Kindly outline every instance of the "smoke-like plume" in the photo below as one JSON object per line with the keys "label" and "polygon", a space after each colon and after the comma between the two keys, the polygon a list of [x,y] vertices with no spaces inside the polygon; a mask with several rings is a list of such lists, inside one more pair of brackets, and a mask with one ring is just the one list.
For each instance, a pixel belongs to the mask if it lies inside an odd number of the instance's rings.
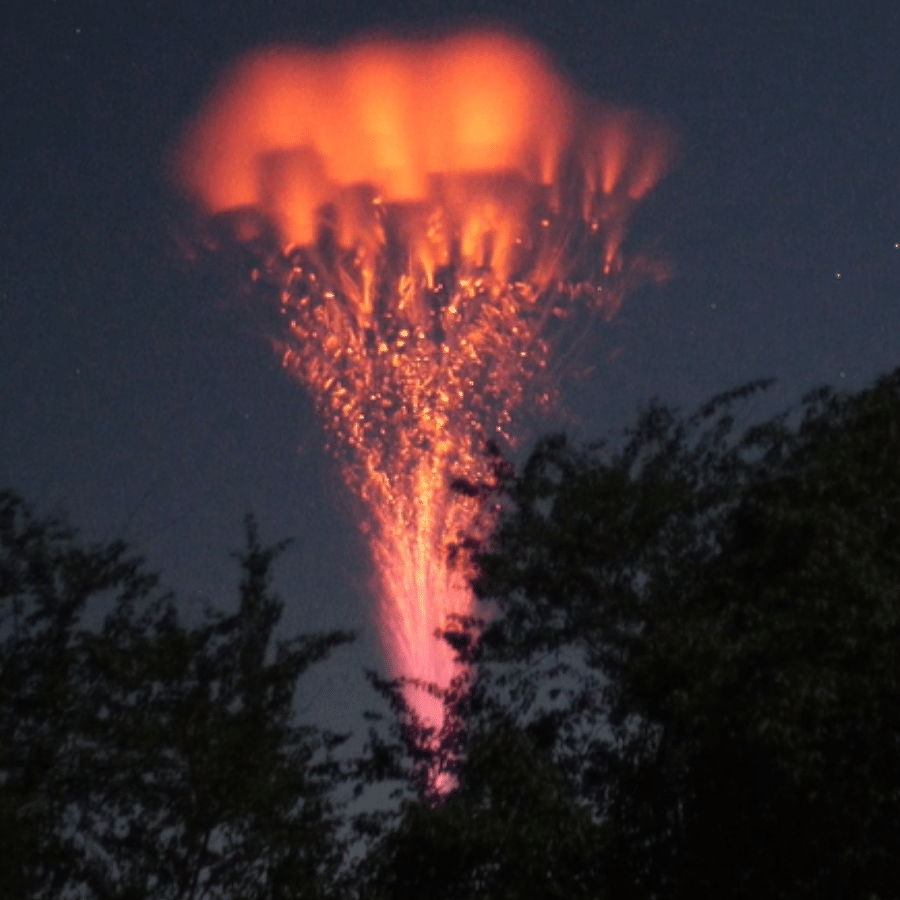
{"label": "smoke-like plume", "polygon": [[[642,258],[624,259],[621,245],[632,209],[665,173],[674,143],[670,132],[649,116],[588,101],[565,82],[535,45],[496,32],[474,32],[434,41],[368,40],[327,51],[278,47],[256,53],[238,64],[217,87],[179,144],[175,166],[179,183],[209,215],[251,208],[273,223],[282,246],[275,266],[286,329],[278,343],[285,366],[310,391],[348,483],[369,510],[366,524],[376,569],[382,634],[393,673],[446,686],[455,671],[450,648],[433,637],[450,615],[471,613],[472,596],[464,575],[448,564],[447,547],[483,525],[476,498],[449,490],[454,478],[477,482],[490,476],[483,449],[489,441],[509,441],[513,414],[529,401],[551,403],[553,385],[531,388],[553,360],[554,343],[581,311],[613,313],[630,285],[658,278],[661,271]],[[440,721],[439,705],[410,695],[418,712]]]}

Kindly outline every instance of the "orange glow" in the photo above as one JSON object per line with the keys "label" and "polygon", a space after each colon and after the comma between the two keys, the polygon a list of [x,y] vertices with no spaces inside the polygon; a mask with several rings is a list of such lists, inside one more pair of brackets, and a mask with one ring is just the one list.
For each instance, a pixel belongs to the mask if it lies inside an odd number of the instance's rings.
{"label": "orange glow", "polygon": [[[278,47],[251,55],[223,79],[183,138],[175,158],[179,184],[211,215],[253,207],[275,224],[281,244],[278,273],[286,332],[278,344],[285,367],[311,392],[347,482],[368,509],[367,527],[377,578],[382,636],[393,674],[446,686],[456,670],[448,646],[433,637],[451,615],[473,610],[466,570],[448,563],[448,545],[487,527],[476,500],[448,489],[456,477],[476,482],[490,476],[483,450],[488,440],[510,445],[513,415],[519,408],[552,403],[554,386],[547,373],[569,320],[598,310],[612,316],[630,286],[662,277],[645,259],[624,260],[620,248],[633,207],[664,174],[673,144],[667,131],[645,115],[600,106],[579,96],[532,44],[493,32],[474,32],[432,42],[363,41],[327,52]],[[424,695],[409,694],[418,713],[440,723],[440,703]]]}

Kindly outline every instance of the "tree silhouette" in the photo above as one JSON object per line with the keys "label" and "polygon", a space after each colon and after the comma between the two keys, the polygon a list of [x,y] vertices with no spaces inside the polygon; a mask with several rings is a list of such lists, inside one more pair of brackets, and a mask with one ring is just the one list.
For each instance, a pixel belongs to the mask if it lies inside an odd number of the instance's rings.
{"label": "tree silhouette", "polygon": [[[207,611],[195,625],[182,622],[175,601],[123,544],[87,545],[57,520],[38,520],[13,493],[0,496],[0,896],[117,898],[489,898],[883,898],[900,896],[900,716],[900,369],[856,396],[817,391],[799,409],[737,434],[736,405],[763,384],[724,394],[688,417],[654,403],[615,446],[575,447],[561,436],[544,439],[519,473],[496,458],[495,483],[461,487],[501,510],[500,526],[485,546],[475,548],[480,596],[495,605],[486,622],[464,621],[444,636],[473,668],[447,691],[444,730],[423,733],[397,685],[371,679],[393,706],[392,727],[371,729],[367,755],[348,764],[334,760],[339,738],[295,721],[293,700],[299,677],[350,636],[340,632],[276,641],[281,602],[272,592],[269,575],[282,546],[263,547],[249,519],[236,612]],[[333,798],[350,777],[359,796],[369,784],[392,778],[400,787],[393,807],[386,801],[352,816]]]}
{"label": "tree silhouette", "polygon": [[801,412],[778,417],[733,439],[735,402],[765,385],[758,384],[718,397],[690,418],[653,404],[618,449],[574,448],[562,437],[542,441],[519,477],[506,475],[501,494],[508,511],[481,560],[480,594],[497,602],[502,612],[472,651],[482,668],[482,691],[500,698],[534,742],[546,747],[602,831],[604,887],[611,897],[884,897],[900,895],[896,850],[900,845],[900,518],[900,369],[854,397],[823,390],[805,398]]}
{"label": "tree silhouette", "polygon": [[883,898],[900,896],[900,715],[900,370],[855,396],[823,390],[805,398],[801,408],[736,434],[737,404],[766,385],[761,382],[716,398],[690,417],[653,403],[616,446],[575,447],[562,436],[542,440],[520,472],[497,465],[498,488],[467,486],[503,509],[500,526],[479,553],[479,595],[497,607],[488,625],[470,621],[446,636],[477,673],[447,694],[449,727],[433,756],[456,785],[447,797],[407,801],[394,830],[383,837],[368,860],[372,896],[690,898]]}
{"label": "tree silhouette", "polygon": [[9,897],[184,898],[315,898],[331,896],[345,851],[339,836],[341,818],[330,793],[340,774],[329,754],[339,739],[294,721],[293,700],[299,676],[351,636],[337,632],[276,642],[273,634],[283,606],[270,586],[271,565],[284,546],[261,547],[254,522],[248,518],[246,549],[237,556],[242,574],[237,612],[229,615],[207,609],[199,625],[182,624],[174,601],[122,543],[84,547],[73,531],[55,520],[37,520],[19,497],[5,492],[0,497],[0,604],[4,616],[0,668],[0,891]]}

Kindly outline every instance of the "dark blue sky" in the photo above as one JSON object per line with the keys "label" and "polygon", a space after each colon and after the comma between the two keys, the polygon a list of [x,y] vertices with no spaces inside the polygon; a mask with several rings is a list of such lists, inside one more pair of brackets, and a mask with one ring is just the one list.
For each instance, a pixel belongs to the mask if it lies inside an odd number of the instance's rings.
{"label": "dark blue sky", "polygon": [[564,2],[459,4],[413,3],[317,2],[16,1],[4,14],[0,51],[3,139],[0,162],[0,485],[12,485],[43,512],[62,512],[94,538],[129,537],[187,599],[234,597],[227,552],[240,543],[242,515],[253,509],[267,537],[295,536],[297,544],[279,571],[292,629],[357,626],[365,637],[330,677],[356,691],[359,662],[372,663],[375,640],[366,616],[367,565],[348,501],[321,450],[321,435],[301,390],[282,374],[260,333],[193,273],[172,236],[178,213],[161,175],[164,154],[218,71],[241,51],[276,39],[325,44],[375,27],[419,31],[454,21],[510,25],[545,45],[574,82],[595,96],[654,109],[678,122],[684,140],[682,162],[644,208],[633,239],[658,242],[675,264],[676,276],[668,286],[631,297],[615,321],[599,329],[588,359],[594,370],[566,392],[579,434],[595,436],[620,428],[651,395],[688,407],[719,390],[764,375],[780,379],[771,401],[780,408],[823,382],[856,389],[900,362],[900,9],[889,3]]}

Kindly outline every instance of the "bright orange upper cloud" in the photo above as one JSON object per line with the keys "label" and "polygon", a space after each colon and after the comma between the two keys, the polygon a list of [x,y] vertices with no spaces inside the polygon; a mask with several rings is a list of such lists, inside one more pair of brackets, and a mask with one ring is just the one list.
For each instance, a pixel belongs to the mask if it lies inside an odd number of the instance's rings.
{"label": "bright orange upper cloud", "polygon": [[275,220],[287,241],[304,245],[314,240],[316,212],[324,203],[336,201],[347,186],[366,185],[385,202],[423,201],[434,197],[434,176],[464,173],[516,172],[527,182],[547,185],[556,181],[564,155],[569,154],[582,166],[587,190],[638,198],[656,182],[664,170],[669,145],[639,117],[588,104],[557,74],[544,55],[529,43],[494,32],[475,32],[435,41],[366,40],[328,51],[278,47],[258,52],[243,60],[224,78],[188,130],[175,160],[180,184],[211,213],[247,206],[261,208]]}

